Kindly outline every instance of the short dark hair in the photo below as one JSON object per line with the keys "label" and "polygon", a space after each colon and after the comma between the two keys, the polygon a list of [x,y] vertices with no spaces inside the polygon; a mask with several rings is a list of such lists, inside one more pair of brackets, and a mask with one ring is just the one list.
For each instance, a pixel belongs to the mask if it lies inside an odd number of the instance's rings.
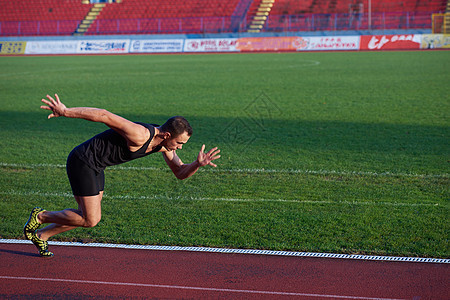
{"label": "short dark hair", "polygon": [[186,132],[187,132],[188,136],[192,136],[193,130],[189,123],[184,117],[180,116],[175,116],[170,118],[159,128],[164,132],[169,132],[175,137]]}

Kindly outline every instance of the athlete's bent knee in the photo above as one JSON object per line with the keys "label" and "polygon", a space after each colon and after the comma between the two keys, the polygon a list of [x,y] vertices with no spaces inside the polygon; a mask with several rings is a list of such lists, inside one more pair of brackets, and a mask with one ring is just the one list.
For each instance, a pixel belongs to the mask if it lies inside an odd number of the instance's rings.
{"label": "athlete's bent knee", "polygon": [[97,218],[93,219],[86,219],[84,223],[83,227],[90,228],[94,227],[100,222],[101,218]]}

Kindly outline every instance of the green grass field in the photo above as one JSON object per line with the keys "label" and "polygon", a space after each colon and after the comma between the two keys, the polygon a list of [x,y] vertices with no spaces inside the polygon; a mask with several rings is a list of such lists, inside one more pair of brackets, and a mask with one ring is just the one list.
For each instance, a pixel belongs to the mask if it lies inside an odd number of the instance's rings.
{"label": "green grass field", "polygon": [[184,115],[195,129],[191,141],[177,154],[186,162],[193,162],[203,143],[209,148],[217,145],[223,152],[217,168],[204,168],[188,180],[178,181],[170,171],[159,153],[107,170],[102,222],[92,229],[78,229],[56,236],[53,240],[90,241],[121,243],[219,247],[434,257],[450,258],[449,240],[450,82],[450,51],[424,52],[362,52],[200,55],[0,57],[0,196],[0,237],[22,239],[22,229],[32,207],[39,206],[52,211],[76,206],[65,172],[65,159],[72,148],[97,133],[106,129],[105,125],[64,118],[47,120],[48,112],[39,109],[41,97],[56,92],[67,106],[87,106],[104,108],[132,120],[160,124],[173,115]]}

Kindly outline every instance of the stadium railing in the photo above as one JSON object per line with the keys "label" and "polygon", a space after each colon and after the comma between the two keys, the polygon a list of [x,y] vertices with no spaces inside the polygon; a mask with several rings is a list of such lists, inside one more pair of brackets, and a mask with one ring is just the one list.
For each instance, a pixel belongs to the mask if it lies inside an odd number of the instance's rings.
{"label": "stadium railing", "polygon": [[[432,12],[410,12],[390,13],[385,12],[381,13],[372,13],[369,18],[368,13],[354,14],[313,14],[291,15],[270,15],[264,26],[262,31],[270,32],[301,31],[309,32],[314,31],[334,31],[412,29],[432,29]],[[246,32],[250,20],[240,17],[228,17],[166,18],[138,19],[97,19],[86,34],[93,35],[132,34],[188,34]],[[72,35],[81,21],[46,20],[48,21],[0,21],[0,36],[28,36],[51,35]]]}
{"label": "stadium railing", "polygon": [[319,31],[335,31],[358,30],[383,30],[406,29],[431,29],[432,19],[432,13],[426,12],[400,12],[384,13],[373,13],[369,16],[367,13],[355,14],[313,14],[291,15],[270,15],[267,20],[263,28],[263,31]]}

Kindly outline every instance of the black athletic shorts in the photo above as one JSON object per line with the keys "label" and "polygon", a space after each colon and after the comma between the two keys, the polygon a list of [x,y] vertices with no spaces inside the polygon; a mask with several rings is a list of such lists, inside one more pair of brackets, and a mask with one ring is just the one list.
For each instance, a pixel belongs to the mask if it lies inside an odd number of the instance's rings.
{"label": "black athletic shorts", "polygon": [[94,196],[99,194],[99,192],[104,190],[105,178],[103,169],[100,173],[92,169],[75,154],[71,152],[68,157],[67,161],[66,168],[67,173],[74,196]]}

